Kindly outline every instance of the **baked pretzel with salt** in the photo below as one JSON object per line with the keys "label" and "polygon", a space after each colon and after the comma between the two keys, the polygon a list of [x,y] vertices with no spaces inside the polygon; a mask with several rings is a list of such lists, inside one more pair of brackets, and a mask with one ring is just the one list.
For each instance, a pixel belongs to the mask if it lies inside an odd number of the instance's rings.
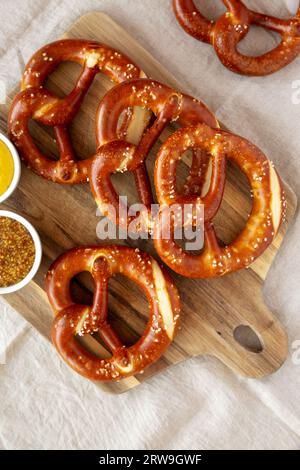
{"label": "baked pretzel with salt", "polygon": [[[118,172],[135,171],[135,176],[139,178],[139,169],[162,132],[169,123],[176,122],[183,126],[205,123],[212,127],[220,127],[216,118],[202,102],[169,87],[156,81],[147,79],[140,79],[125,82],[111,89],[100,102],[97,112],[96,121],[96,128],[97,142],[102,144],[93,160],[90,171],[90,183],[92,192],[101,212],[109,217],[116,219],[117,224],[124,228],[128,228],[135,218],[128,213],[128,208],[122,207],[121,211],[119,198],[111,182],[111,175]],[[151,127],[147,128],[139,142],[134,146],[118,139],[118,124],[120,116],[129,107],[136,107],[150,109],[156,118]],[[193,155],[193,161],[190,173],[184,188],[184,194],[193,194],[201,192],[208,166],[202,151],[196,149]],[[149,214],[152,198],[150,183],[143,185],[138,179],[137,184],[140,199],[146,209],[144,216],[144,223],[141,223],[141,231],[151,231],[152,222]],[[119,214],[126,210],[129,216],[123,221]]]}
{"label": "baked pretzel with salt", "polygon": [[[300,52],[300,6],[293,18],[286,20],[264,14],[248,9],[242,0],[222,0],[228,11],[214,22],[208,19],[197,9],[193,0],[173,0],[173,8],[178,21],[186,32],[199,40],[213,45],[214,49],[223,65],[232,71],[243,75],[262,76],[271,74],[281,69],[296,59]],[[245,55],[238,51],[238,44],[248,33],[252,24],[256,25],[277,33],[281,36],[280,44],[267,53],[257,57]]]}
{"label": "baked pretzel with salt", "polygon": [[[92,380],[101,381],[119,380],[138,373],[142,373],[144,369],[159,359],[174,338],[179,324],[180,308],[180,302],[178,292],[170,277],[164,269],[149,255],[136,249],[120,246],[91,246],[72,249],[59,257],[51,266],[46,278],[46,291],[55,315],[52,328],[52,340],[57,350],[67,364],[80,374]],[[107,315],[108,307],[108,287],[109,279],[118,272],[135,282],[145,292],[150,307],[148,323],[142,336],[133,346],[126,347],[109,322]],[[94,279],[95,287],[92,306],[75,304],[70,293],[70,285],[72,278],[81,272],[89,271]],[[78,337],[97,333],[113,355],[108,359],[102,359],[88,351],[77,341]]]}
{"label": "baked pretzel with salt", "polygon": [[[180,129],[168,138],[159,151],[156,159],[154,176],[156,192],[160,208],[159,217],[155,220],[154,229],[154,242],[156,250],[160,257],[172,270],[186,277],[195,278],[208,278],[221,276],[247,267],[264,252],[273,241],[277,234],[285,213],[286,203],[282,183],[271,161],[254,145],[245,139],[220,129],[213,129],[203,124],[191,127]],[[225,172],[227,159],[234,162],[246,176],[250,184],[253,201],[251,212],[245,226],[237,238],[229,244],[222,244],[218,239],[213,224],[213,220],[221,205],[226,177]],[[207,193],[203,197],[197,196],[186,197],[176,191],[176,167],[182,156],[187,149],[201,148],[212,156],[212,169],[210,183]],[[204,245],[200,254],[193,254],[184,250],[174,239],[174,230],[176,224],[171,217],[170,237],[164,237],[164,226],[170,221],[169,214],[169,208],[173,205],[183,206],[183,204],[191,204],[195,214],[197,207],[204,206]],[[199,219],[193,216],[189,223],[194,226]]]}
{"label": "baked pretzel with salt", "polygon": [[[119,52],[103,44],[85,40],[65,39],[47,45],[35,53],[28,63],[25,69],[22,82],[22,91],[15,97],[9,113],[8,126],[10,137],[20,152],[22,158],[29,168],[45,178],[58,183],[73,184],[86,182],[88,178],[88,172],[92,159],[78,160],[73,150],[68,127],[80,109],[83,100],[98,73],[103,73],[116,83],[134,78],[145,77],[144,73],[127,57]],[[82,66],[82,70],[72,91],[65,98],[59,98],[43,87],[48,76],[63,62],[77,62]],[[28,125],[30,118],[45,125],[54,127],[55,138],[59,151],[59,157],[57,161],[46,157],[39,149],[32,138]],[[140,120],[141,112],[136,118],[134,109],[129,109],[118,131],[122,137],[125,131],[129,133],[134,121],[135,130],[138,140],[144,131],[143,125],[146,119],[146,113],[142,114],[145,120]]]}

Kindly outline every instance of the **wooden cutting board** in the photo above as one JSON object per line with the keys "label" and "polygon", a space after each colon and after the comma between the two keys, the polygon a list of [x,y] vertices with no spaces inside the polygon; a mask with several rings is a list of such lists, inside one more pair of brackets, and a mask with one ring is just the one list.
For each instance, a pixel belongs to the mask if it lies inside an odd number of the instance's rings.
{"label": "wooden cutting board", "polygon": [[[262,296],[262,286],[274,258],[281,244],[288,225],[293,217],[296,205],[296,197],[290,189],[286,187],[288,207],[286,221],[272,246],[248,269],[218,279],[208,280],[191,280],[172,274],[179,289],[182,301],[182,328],[163,358],[146,370],[144,374],[114,383],[98,384],[110,392],[119,393],[133,388],[169,366],[195,356],[213,355],[240,375],[258,378],[276,371],[286,359],[288,347],[286,335],[280,323],[267,308]],[[34,281],[20,292],[6,296],[6,300],[43,335],[50,340],[50,330],[53,317],[44,290],[44,276],[50,264],[58,255],[74,246],[97,243],[96,228],[99,218],[96,213],[96,206],[87,184],[73,187],[57,185],[42,179],[23,167],[21,183],[17,191],[5,206],[25,216],[35,225],[41,236],[44,254],[41,267]],[[91,12],[78,20],[63,37],[96,40],[107,44],[129,55],[149,76],[183,91],[189,92],[124,30],[105,14],[98,12]],[[147,320],[148,307],[145,299],[135,285],[123,277],[117,277],[110,282],[110,308],[111,322],[128,344],[133,343],[143,330]],[[216,223],[218,235],[225,241],[232,240],[243,226],[250,208],[250,200],[247,182],[236,168],[229,166],[225,195]],[[112,84],[103,76],[99,76],[94,83],[72,128],[73,141],[78,154],[83,158],[92,155],[95,149],[94,122],[95,111],[100,99]],[[63,64],[51,77],[47,86],[57,94],[69,92],[80,69],[74,64]],[[39,145],[50,154],[55,153],[55,144],[50,130],[33,125],[32,131]],[[120,193],[128,196],[129,201],[136,199],[131,175],[125,174],[116,176],[114,181]],[[92,288],[91,279],[82,274],[73,285],[77,293],[89,299]],[[122,243],[148,251],[157,258],[151,241],[128,241]],[[101,354],[108,354],[94,338],[88,338],[89,347]],[[158,142],[148,163],[151,172],[156,152],[163,139],[173,130],[169,128]],[[1,114],[0,129],[5,132],[8,106]],[[179,169],[179,180],[183,180],[188,168],[184,163]],[[73,373],[66,365],[66,374]],[[243,136],[243,127],[238,132]]]}

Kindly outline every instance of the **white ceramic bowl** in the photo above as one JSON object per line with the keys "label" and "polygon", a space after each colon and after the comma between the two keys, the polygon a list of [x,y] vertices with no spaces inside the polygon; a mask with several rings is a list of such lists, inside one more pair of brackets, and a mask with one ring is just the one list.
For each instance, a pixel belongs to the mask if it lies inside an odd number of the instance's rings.
{"label": "white ceramic bowl", "polygon": [[20,158],[18,153],[15,147],[12,143],[6,136],[1,133],[0,134],[0,140],[5,143],[8,148],[10,151],[13,159],[14,165],[14,173],[12,181],[5,193],[0,196],[0,203],[4,202],[4,201],[12,195],[18,185],[20,179],[21,173],[21,167]]}
{"label": "white ceramic bowl", "polygon": [[15,213],[10,211],[0,210],[0,217],[6,217],[15,220],[23,225],[27,229],[31,236],[34,242],[35,248],[35,258],[34,263],[30,271],[24,279],[18,283],[14,285],[6,287],[0,287],[0,295],[12,293],[17,291],[21,289],[29,283],[33,278],[37,272],[40,266],[42,257],[42,247],[40,238],[36,230],[26,219],[19,215]]}

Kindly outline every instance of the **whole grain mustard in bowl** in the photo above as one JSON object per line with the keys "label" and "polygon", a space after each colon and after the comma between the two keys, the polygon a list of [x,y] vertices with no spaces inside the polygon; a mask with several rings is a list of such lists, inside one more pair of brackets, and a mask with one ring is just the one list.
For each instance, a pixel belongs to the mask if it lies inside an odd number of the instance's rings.
{"label": "whole grain mustard in bowl", "polygon": [[4,202],[8,197],[10,197],[16,188],[19,182],[21,173],[21,167],[19,155],[16,149],[10,140],[4,135],[0,133],[0,203]]}
{"label": "whole grain mustard in bowl", "polygon": [[40,266],[42,257],[42,248],[40,238],[34,227],[23,217],[10,211],[0,211],[0,294],[7,294],[18,291],[29,283],[33,278],[37,272]]}

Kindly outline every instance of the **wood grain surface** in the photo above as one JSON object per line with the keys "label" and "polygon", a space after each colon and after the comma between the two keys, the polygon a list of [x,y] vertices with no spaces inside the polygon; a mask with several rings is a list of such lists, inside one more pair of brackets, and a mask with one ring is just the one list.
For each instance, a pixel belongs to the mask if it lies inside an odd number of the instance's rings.
{"label": "wood grain surface", "polygon": [[[98,385],[111,392],[118,393],[131,389],[171,365],[199,355],[213,355],[240,375],[258,378],[274,372],[281,366],[287,355],[287,337],[280,323],[267,308],[262,297],[262,286],[275,255],[279,248],[288,225],[292,220],[296,206],[295,194],[286,186],[288,207],[286,221],[272,246],[248,269],[218,279],[208,280],[191,280],[172,274],[179,289],[182,301],[182,327],[173,344],[162,358],[141,375],[118,382]],[[44,289],[44,276],[51,262],[64,251],[78,245],[99,243],[96,233],[97,224],[100,220],[88,185],[62,186],[47,181],[37,176],[23,166],[20,187],[4,207],[26,216],[39,231],[43,245],[43,262],[36,278],[20,292],[6,296],[6,300],[45,337],[50,338],[50,329],[53,315],[48,303]],[[127,54],[151,77],[186,92],[183,86],[125,31],[108,16],[99,12],[91,12],[78,20],[63,37],[96,40],[107,44]],[[136,286],[124,277],[116,277],[109,284],[109,309],[111,321],[126,343],[130,344],[138,338],[146,324],[148,308],[146,300]],[[234,166],[229,166],[224,200],[216,220],[217,233],[223,241],[229,242],[242,228],[251,207],[248,184],[243,175]],[[106,77],[98,76],[70,130],[75,148],[81,159],[93,154],[95,150],[94,117],[99,100],[112,85]],[[78,74],[79,66],[72,64],[62,64],[47,82],[48,88],[61,96],[71,90],[74,79]],[[38,144],[49,155],[56,155],[56,148],[51,129],[32,124],[32,132]],[[131,174],[123,174],[115,177],[113,181],[120,193],[128,196],[129,202],[137,199]],[[93,286],[90,278],[83,273],[74,282],[74,296],[84,296],[90,302]],[[119,242],[145,250],[157,257],[150,240],[137,241],[127,240]],[[96,338],[90,337],[84,341],[90,349],[101,356],[108,354]],[[151,175],[156,151],[173,128],[167,128],[148,160],[148,167]],[[179,185],[187,173],[188,166],[181,163],[178,173]],[[8,107],[1,114],[0,128],[5,131]],[[243,136],[243,127],[239,133]]]}

